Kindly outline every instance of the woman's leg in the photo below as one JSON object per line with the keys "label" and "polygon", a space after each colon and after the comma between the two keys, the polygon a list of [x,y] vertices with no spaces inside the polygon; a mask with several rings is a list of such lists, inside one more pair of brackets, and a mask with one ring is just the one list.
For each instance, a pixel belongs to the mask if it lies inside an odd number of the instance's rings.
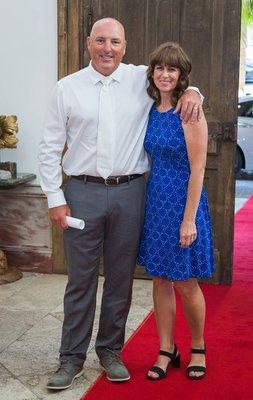
{"label": "woman's leg", "polygon": [[[189,327],[191,334],[191,348],[204,349],[204,337],[205,311],[205,300],[202,292],[196,279],[191,279],[187,281],[178,281],[174,283],[175,288],[177,289],[181,296],[183,304],[184,311]],[[205,366],[205,354],[191,354],[191,360],[189,366],[194,365]],[[190,372],[190,376],[199,376],[203,374],[203,372]]]}
{"label": "woman's leg", "polygon": [[[156,319],[157,327],[160,343],[160,349],[168,352],[172,353],[174,349],[174,324],[176,309],[176,304],[174,291],[173,284],[169,281],[165,279],[154,277],[153,282],[153,294],[154,308]],[[163,355],[159,355],[155,364],[155,366],[159,366],[161,368],[165,371],[169,362],[169,358]],[[148,375],[149,376],[154,378],[158,378],[158,374],[149,370]]]}

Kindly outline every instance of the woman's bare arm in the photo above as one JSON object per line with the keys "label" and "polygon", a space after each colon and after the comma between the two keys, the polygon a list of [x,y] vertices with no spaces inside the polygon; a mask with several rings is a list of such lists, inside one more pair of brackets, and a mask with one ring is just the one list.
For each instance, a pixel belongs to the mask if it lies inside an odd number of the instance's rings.
{"label": "woman's bare arm", "polygon": [[195,220],[200,198],[203,182],[206,162],[208,135],[207,123],[204,116],[193,125],[189,124],[183,124],[189,162],[191,171],[189,179],[186,204],[182,223],[180,229],[180,242],[182,247],[188,247],[196,238],[197,233],[196,228]]}

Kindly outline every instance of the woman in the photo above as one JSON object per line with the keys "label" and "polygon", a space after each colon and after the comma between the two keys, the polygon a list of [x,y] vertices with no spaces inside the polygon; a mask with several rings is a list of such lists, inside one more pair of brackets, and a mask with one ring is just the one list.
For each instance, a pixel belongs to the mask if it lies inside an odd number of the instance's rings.
{"label": "woman", "polygon": [[203,187],[203,182],[206,159],[208,134],[206,121],[204,117],[193,125],[181,123],[180,116],[173,112],[178,99],[188,85],[191,64],[187,56],[178,44],[169,42],[161,45],[152,53],[147,74],[149,82],[148,93],[155,101],[151,110],[144,145],[152,161],[152,167],[148,185],[144,226],[139,251],[138,264],[145,266],[147,273],[153,276],[153,290],[154,306],[161,349],[155,364],[148,372],[147,378],[154,381],[164,378],[170,366],[180,367],[180,355],[173,338],[176,307],[174,288],[178,291],[182,299],[185,314],[191,334],[191,358],[187,370],[187,376],[191,379],[203,379],[206,373],[204,332],[205,312],[205,301],[197,280],[199,278],[210,278],[214,270],[214,265],[210,219],[207,200]]}

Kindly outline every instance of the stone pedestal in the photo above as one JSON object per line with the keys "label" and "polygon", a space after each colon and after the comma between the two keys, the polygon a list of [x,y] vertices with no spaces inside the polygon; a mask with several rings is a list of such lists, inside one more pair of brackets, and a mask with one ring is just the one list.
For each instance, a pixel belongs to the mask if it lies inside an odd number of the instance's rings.
{"label": "stone pedestal", "polygon": [[24,271],[30,271],[48,273],[52,273],[52,249],[51,226],[48,216],[46,199],[39,186],[28,186],[24,184],[13,188],[0,189],[0,222],[1,226],[0,235],[0,248],[5,252],[10,266],[15,266]]}

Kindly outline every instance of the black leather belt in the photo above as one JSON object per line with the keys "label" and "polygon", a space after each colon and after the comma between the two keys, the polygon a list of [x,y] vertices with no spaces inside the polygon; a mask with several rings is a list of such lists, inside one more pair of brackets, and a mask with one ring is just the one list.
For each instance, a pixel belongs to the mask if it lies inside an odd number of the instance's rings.
{"label": "black leather belt", "polygon": [[110,186],[118,185],[124,183],[129,182],[142,176],[144,174],[131,174],[133,175],[121,176],[111,176],[105,179],[101,177],[97,177],[93,176],[85,175],[72,176],[72,178],[73,178],[84,181],[85,182],[91,182],[100,183],[105,185]]}

